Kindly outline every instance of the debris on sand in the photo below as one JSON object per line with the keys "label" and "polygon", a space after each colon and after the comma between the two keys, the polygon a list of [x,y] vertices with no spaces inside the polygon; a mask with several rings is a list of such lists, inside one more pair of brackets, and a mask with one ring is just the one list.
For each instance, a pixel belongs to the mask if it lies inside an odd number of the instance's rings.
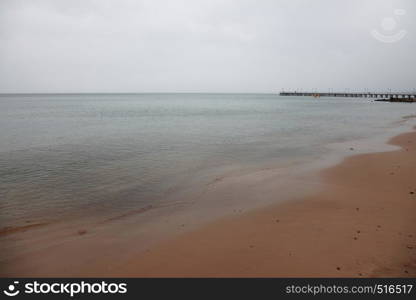
{"label": "debris on sand", "polygon": [[79,229],[81,230],[78,230],[77,234],[78,232],[78,235],[83,235],[87,233],[87,230],[83,229]]}

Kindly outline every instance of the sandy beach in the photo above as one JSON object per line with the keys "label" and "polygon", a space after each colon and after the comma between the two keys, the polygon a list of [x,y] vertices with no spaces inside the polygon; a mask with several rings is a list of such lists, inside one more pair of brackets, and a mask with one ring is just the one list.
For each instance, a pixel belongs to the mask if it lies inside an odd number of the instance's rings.
{"label": "sandy beach", "polygon": [[[315,174],[316,180],[322,183],[318,191],[259,209],[246,210],[223,217],[212,223],[171,236],[149,247],[144,247],[139,223],[128,220],[135,217],[128,215],[122,223],[111,224],[100,231],[96,228],[78,229],[70,228],[68,232],[52,231],[46,226],[36,226],[28,225],[21,230],[6,228],[2,234],[9,242],[14,241],[19,252],[2,259],[1,276],[33,276],[152,277],[411,277],[416,276],[416,181],[416,132],[410,132],[391,139],[389,143],[400,147],[400,150],[350,156],[339,164]],[[260,177],[255,174],[231,180],[232,184],[225,182],[213,193],[207,193],[205,197],[229,197],[226,190],[235,197],[245,197],[254,200],[264,197],[283,197],[282,186],[273,181],[275,177],[264,176]],[[154,233],[151,229],[141,228],[148,241]]]}
{"label": "sandy beach", "polygon": [[123,276],[156,277],[410,277],[416,276],[416,184],[416,133],[412,132],[395,137],[389,143],[400,146],[401,150],[389,152],[353,156],[336,166],[323,171],[321,175],[326,182],[326,187],[322,192],[299,200],[249,213],[239,217],[225,219],[161,245],[129,261],[116,275]]}
{"label": "sandy beach", "polygon": [[[116,278],[292,278],[352,278],[389,278],[385,280],[357,280],[378,282],[370,291],[385,294],[413,293],[394,277],[407,282],[416,277],[416,99],[415,64],[416,1],[331,1],[327,0],[309,1],[159,1],[132,0],[80,1],[26,1],[0,0],[0,278],[20,278],[7,283],[3,293],[14,296],[23,291],[24,278],[55,278],[63,296],[98,294],[92,289],[75,293],[66,293],[67,278],[106,278],[100,283]],[[142,296],[141,285],[134,285],[130,292]],[[343,295],[360,291],[343,289]]]}

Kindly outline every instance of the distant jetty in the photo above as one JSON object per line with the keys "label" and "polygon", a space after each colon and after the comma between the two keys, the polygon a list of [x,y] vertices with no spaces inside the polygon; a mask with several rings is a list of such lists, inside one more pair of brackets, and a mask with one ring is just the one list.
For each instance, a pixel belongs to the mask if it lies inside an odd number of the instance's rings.
{"label": "distant jetty", "polygon": [[323,97],[332,97],[355,98],[372,98],[376,101],[391,102],[404,102],[411,103],[416,102],[416,93],[394,93],[388,92],[390,93],[368,92],[352,92],[354,93],[348,92],[289,92],[283,91],[278,95],[283,96],[287,96],[310,97],[318,98]]}
{"label": "distant jetty", "polygon": [[407,98],[399,98],[391,97],[388,99],[377,99],[374,101],[385,102],[401,102],[412,103],[416,102],[416,98],[414,95],[413,97]]}

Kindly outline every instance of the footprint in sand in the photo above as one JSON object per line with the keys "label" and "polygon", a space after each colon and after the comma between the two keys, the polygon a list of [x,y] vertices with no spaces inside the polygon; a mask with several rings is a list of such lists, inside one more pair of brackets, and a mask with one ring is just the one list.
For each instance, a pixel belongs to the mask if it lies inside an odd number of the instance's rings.
{"label": "footprint in sand", "polygon": [[78,232],[78,235],[83,235],[87,233],[87,230],[83,229],[79,229],[81,230],[78,230],[77,234]]}

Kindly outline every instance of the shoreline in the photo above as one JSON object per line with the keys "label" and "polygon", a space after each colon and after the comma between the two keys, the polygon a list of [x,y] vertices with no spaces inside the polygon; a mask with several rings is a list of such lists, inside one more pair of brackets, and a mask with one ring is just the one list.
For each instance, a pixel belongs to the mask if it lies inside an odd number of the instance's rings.
{"label": "shoreline", "polygon": [[416,184],[414,180],[416,173],[416,131],[393,137],[388,143],[402,147],[401,149],[389,152],[356,155],[345,159],[342,163],[322,171],[321,175],[326,183],[326,188],[317,194],[298,200],[247,213],[243,216],[221,220],[205,227],[161,245],[132,259],[115,275],[139,277],[416,277],[416,217],[413,212],[416,208]]}
{"label": "shoreline", "polygon": [[[328,213],[336,213],[343,206],[341,198],[355,190],[341,184],[332,182],[335,174],[356,160],[364,160],[354,169],[360,173],[361,165],[373,157],[395,155],[403,150],[394,150],[387,152],[368,153],[370,148],[364,150],[365,154],[350,153],[344,161],[325,169],[310,182],[303,178],[290,182],[290,186],[276,180],[288,177],[287,170],[280,170],[281,174],[274,169],[246,174],[215,183],[213,192],[207,193],[206,197],[227,197],[223,191],[235,193],[248,199],[269,198],[269,203],[259,207],[236,211],[232,206],[223,208],[223,215],[216,221],[201,222],[201,226],[192,226],[190,214],[183,216],[187,223],[180,225],[177,233],[172,236],[167,235],[162,241],[155,241],[146,246],[141,245],[141,241],[155,239],[152,234],[162,229],[157,227],[140,228],[140,223],[133,217],[113,226],[118,228],[103,228],[104,234],[94,234],[94,230],[80,230],[71,234],[66,242],[53,240],[63,232],[50,232],[47,227],[33,229],[34,236],[40,237],[22,243],[30,248],[7,262],[1,262],[6,266],[0,276],[40,276],[109,277],[113,276],[146,277],[295,277],[324,277],[341,276],[356,277],[389,276],[389,272],[368,269],[368,261],[359,263],[364,266],[354,273],[342,266],[337,266],[334,270],[309,265],[322,255],[304,247],[309,248],[316,243],[334,243],[342,245],[346,249],[352,246],[337,240],[338,236],[332,236],[333,241],[318,241],[310,239],[326,232],[326,226],[332,226],[333,218],[328,218]],[[361,228],[350,231],[348,239],[356,244],[363,236],[375,242],[370,234],[370,230]],[[408,133],[394,137],[391,141],[395,148],[403,147],[402,136],[410,136],[416,145],[416,133]],[[416,276],[414,261],[410,260],[402,275],[395,271],[394,276]],[[355,217],[354,210],[341,213],[342,224],[347,224],[346,217]],[[302,231],[302,224],[316,230],[306,233]],[[204,217],[205,211],[200,209],[200,215],[191,216],[196,220]],[[108,247],[100,256],[95,256],[94,249],[99,250]],[[321,196],[327,199],[322,207],[318,206]],[[17,239],[30,235],[31,233],[17,233]],[[304,191],[293,191],[309,183],[312,187],[303,187]],[[121,230],[127,229],[130,233],[122,233],[123,237],[119,239]],[[288,262],[297,264],[301,262],[301,266],[290,267]],[[371,243],[365,247],[377,252]],[[275,269],[264,266],[268,260]],[[215,270],[210,269],[214,265],[223,267]],[[123,258],[118,258],[119,252],[123,250]],[[75,252],[76,258],[66,259]],[[338,153],[338,159],[348,154]],[[408,246],[414,248],[414,238]],[[334,203],[328,198],[336,195]],[[380,235],[381,229],[376,227],[375,231]],[[119,260],[109,265],[108,260]],[[294,240],[291,235],[303,237]],[[334,157],[325,163],[335,162]],[[416,231],[407,235],[416,236]],[[349,255],[345,249],[341,254]],[[302,251],[306,251],[305,256],[301,257]],[[288,199],[280,202],[277,198]],[[374,195],[365,191],[369,197]],[[379,176],[376,169],[374,176]],[[411,211],[412,206],[405,211]]]}

